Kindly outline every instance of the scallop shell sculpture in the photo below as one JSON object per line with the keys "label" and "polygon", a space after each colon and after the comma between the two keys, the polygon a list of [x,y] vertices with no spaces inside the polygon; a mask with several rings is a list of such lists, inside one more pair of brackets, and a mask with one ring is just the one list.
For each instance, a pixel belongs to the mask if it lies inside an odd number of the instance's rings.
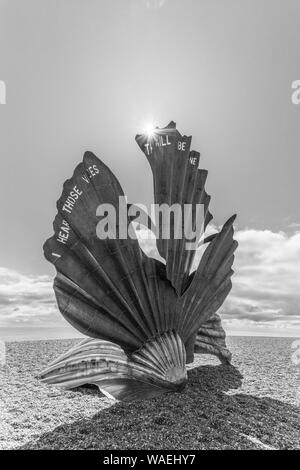
{"label": "scallop shell sculpture", "polygon": [[[120,203],[124,194],[119,182],[106,165],[91,152],[85,152],[82,163],[77,166],[71,179],[65,182],[62,194],[57,203],[57,214],[54,221],[54,234],[44,245],[44,255],[57,269],[54,286],[58,306],[65,319],[88,338],[51,363],[39,376],[44,382],[70,389],[86,384],[96,384],[102,392],[119,400],[130,401],[154,397],[162,393],[181,390],[187,382],[186,363],[193,362],[194,352],[214,354],[223,362],[230,362],[231,355],[225,344],[225,334],[218,311],[231,289],[232,266],[237,242],[233,240],[233,224],[235,216],[231,217],[217,234],[204,239],[205,250],[196,270],[192,270],[197,248],[185,250],[187,239],[175,237],[176,228],[172,220],[169,240],[157,235],[156,244],[164,263],[144,254],[137,239],[119,236],[100,239],[96,232],[99,219],[98,207],[102,204],[110,204],[121,214]],[[198,168],[200,154],[190,150],[191,137],[182,136],[173,121],[165,128],[156,128],[153,135],[137,135],[135,139],[149,161],[153,174],[155,203],[173,205],[202,204],[204,208],[203,230],[212,218],[209,209],[210,196],[205,191],[207,171]],[[118,229],[122,221],[128,228],[132,220],[126,211],[125,219],[117,222]]]}

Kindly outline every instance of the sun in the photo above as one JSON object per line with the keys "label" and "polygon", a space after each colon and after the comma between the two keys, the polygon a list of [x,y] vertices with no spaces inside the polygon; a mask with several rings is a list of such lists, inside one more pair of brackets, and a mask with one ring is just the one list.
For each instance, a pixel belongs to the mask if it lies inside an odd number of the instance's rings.
{"label": "sun", "polygon": [[153,137],[153,136],[155,133],[155,129],[153,124],[149,123],[145,126],[144,131],[144,133],[147,134],[148,137]]}

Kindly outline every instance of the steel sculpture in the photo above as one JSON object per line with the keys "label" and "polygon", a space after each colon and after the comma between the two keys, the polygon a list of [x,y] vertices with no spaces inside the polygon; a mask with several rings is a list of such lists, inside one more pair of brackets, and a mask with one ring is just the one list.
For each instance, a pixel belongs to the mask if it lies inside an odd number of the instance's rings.
{"label": "steel sculpture", "polygon": [[[223,362],[230,362],[231,355],[225,344],[225,334],[218,311],[231,289],[232,266],[237,242],[233,240],[233,215],[218,233],[205,238],[201,234],[212,218],[209,208],[210,197],[204,189],[208,171],[198,168],[200,154],[190,150],[191,137],[182,136],[172,121],[166,128],[156,128],[153,134],[136,135],[136,141],[149,161],[153,175],[155,203],[180,206],[203,207],[203,221],[201,233],[196,231],[196,243],[193,249],[186,250],[187,236],[179,238],[174,235],[177,228],[172,219],[169,239],[165,239],[158,233],[156,242],[158,251],[165,263],[146,255],[140,247],[138,240],[131,237],[99,238],[99,206],[109,204],[119,211],[124,195],[120,184],[108,167],[91,152],[86,152],[82,162],[77,166],[71,179],[65,182],[62,194],[57,203],[57,214],[54,221],[54,234],[44,245],[45,258],[55,265],[57,273],[53,284],[59,309],[67,321],[88,337],[49,365],[40,375],[44,382],[69,389],[86,384],[95,384],[105,393],[119,400],[130,401],[154,397],[162,393],[181,390],[187,382],[186,363],[192,363],[195,352],[215,354]],[[196,271],[192,268],[198,246],[202,239],[205,249]],[[126,220],[117,220],[117,230],[122,223],[128,229],[133,219],[127,212]],[[187,216],[195,230],[193,214]]]}

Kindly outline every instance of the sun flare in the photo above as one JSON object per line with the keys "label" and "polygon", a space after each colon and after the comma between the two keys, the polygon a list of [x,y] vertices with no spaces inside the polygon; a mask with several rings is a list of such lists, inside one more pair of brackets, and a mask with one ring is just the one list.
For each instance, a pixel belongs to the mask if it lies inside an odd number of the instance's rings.
{"label": "sun flare", "polygon": [[144,129],[144,133],[147,134],[148,137],[152,137],[153,136],[155,132],[155,128],[153,124],[150,123],[146,125]]}

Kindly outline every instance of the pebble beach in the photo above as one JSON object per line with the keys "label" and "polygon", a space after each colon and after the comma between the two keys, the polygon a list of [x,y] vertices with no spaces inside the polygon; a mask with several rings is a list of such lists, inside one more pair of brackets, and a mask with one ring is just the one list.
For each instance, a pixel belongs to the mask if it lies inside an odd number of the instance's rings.
{"label": "pebble beach", "polygon": [[183,392],[166,394],[156,399],[128,404],[114,401],[104,396],[96,387],[82,388],[72,391],[64,391],[40,382],[36,377],[45,365],[72,346],[80,340],[50,340],[9,342],[5,343],[5,360],[0,367],[0,449],[178,449],[300,449],[300,386],[299,375],[300,367],[293,359],[292,345],[296,338],[228,337],[228,345],[233,355],[232,366],[220,365],[218,360],[210,356],[197,355],[195,361],[189,368],[189,383]]}

